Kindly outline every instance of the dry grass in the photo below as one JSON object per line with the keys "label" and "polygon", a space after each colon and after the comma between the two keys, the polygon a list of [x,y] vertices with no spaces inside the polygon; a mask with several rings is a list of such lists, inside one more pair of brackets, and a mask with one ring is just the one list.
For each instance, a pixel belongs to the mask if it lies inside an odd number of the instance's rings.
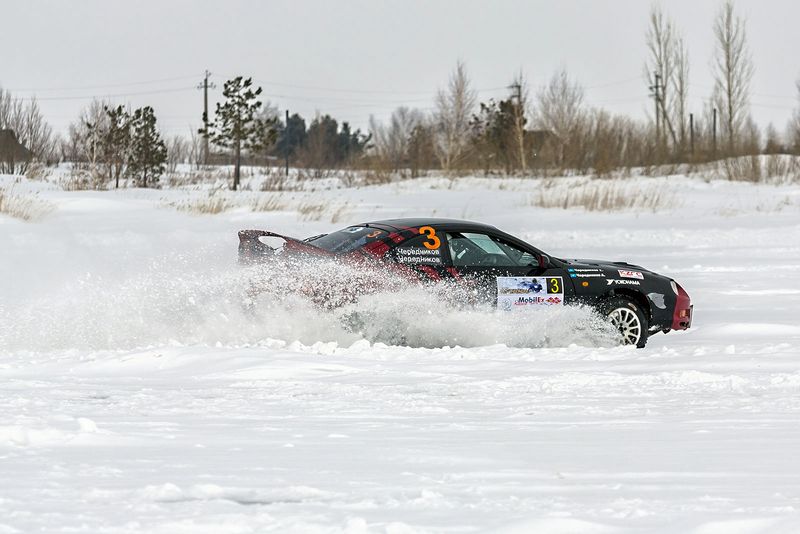
{"label": "dry grass", "polygon": [[37,194],[24,194],[16,192],[13,186],[6,188],[0,188],[0,213],[25,221],[35,221],[40,219],[54,210],[56,206],[53,203],[40,199]]}
{"label": "dry grass", "polygon": [[220,196],[216,197],[212,197],[191,199],[184,201],[166,203],[167,205],[181,211],[199,215],[213,215],[221,213],[235,207],[225,198]]}
{"label": "dry grass", "polygon": [[38,162],[32,162],[28,167],[24,174],[26,178],[32,181],[46,181],[52,174],[52,169],[46,165],[42,163]]}
{"label": "dry grass", "polygon": [[346,201],[345,203],[334,209],[331,214],[330,222],[333,224],[337,224],[344,221],[345,218],[349,217],[349,205]]}
{"label": "dry grass", "polygon": [[254,198],[253,199],[249,206],[252,211],[261,212],[283,211],[287,209],[287,202],[283,195],[270,194],[272,195],[259,195]]}
{"label": "dry grass", "polygon": [[220,189],[213,189],[205,196],[201,196],[189,195],[186,199],[178,201],[170,201],[164,202],[164,205],[185,212],[198,215],[215,215],[236,207],[236,205],[225,192]]}
{"label": "dry grass", "polygon": [[298,184],[296,180],[282,174],[271,174],[266,176],[259,188],[261,192],[289,191],[302,190],[302,184]]}
{"label": "dry grass", "polygon": [[256,212],[296,211],[300,221],[320,221],[329,217],[332,223],[340,222],[346,216],[349,206],[348,202],[333,205],[327,202],[312,199],[302,200],[283,194],[249,194],[235,193],[220,189],[211,191],[208,195],[200,197],[191,195],[187,198],[179,201],[165,201],[162,205],[196,215],[216,215],[234,209],[247,209]]}
{"label": "dry grass", "polygon": [[244,208],[259,212],[284,211],[287,207],[285,201],[281,195],[243,195],[217,189],[212,191],[206,196],[197,196],[191,195],[184,200],[163,202],[165,206],[189,213],[200,215],[216,215],[233,209]]}
{"label": "dry grass", "polygon": [[163,179],[167,187],[172,188],[195,186],[206,183],[213,183],[227,180],[228,176],[223,170],[207,169],[193,169],[188,171],[167,173]]}
{"label": "dry grass", "polygon": [[58,183],[59,187],[65,191],[103,190],[107,190],[107,182],[98,172],[87,169],[81,169],[73,168],[67,176],[60,179]]}
{"label": "dry grass", "polygon": [[324,219],[329,219],[331,223],[339,223],[348,216],[349,204],[346,202],[342,204],[332,205],[328,203],[312,202],[308,202],[298,206],[297,211],[300,215],[300,221],[320,221]]}
{"label": "dry grass", "polygon": [[323,203],[308,202],[300,205],[297,207],[297,211],[300,216],[300,220],[305,221],[320,221],[324,216],[326,209],[326,205]]}
{"label": "dry grass", "polygon": [[722,179],[732,181],[759,183],[774,185],[781,185],[794,184],[800,182],[800,157],[782,154],[773,154],[757,156],[747,156],[725,159],[697,166],[695,172],[702,178],[708,181]]}
{"label": "dry grass", "polygon": [[531,196],[530,205],[543,208],[582,209],[589,211],[656,211],[678,207],[678,202],[675,193],[665,189],[664,183],[645,185],[625,180],[596,180],[579,181],[544,180],[540,189]]}

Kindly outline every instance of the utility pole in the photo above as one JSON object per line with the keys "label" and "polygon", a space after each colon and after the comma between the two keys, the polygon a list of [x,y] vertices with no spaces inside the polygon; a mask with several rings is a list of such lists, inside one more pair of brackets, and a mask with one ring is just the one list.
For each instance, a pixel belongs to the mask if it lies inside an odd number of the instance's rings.
{"label": "utility pole", "polygon": [[660,106],[660,92],[662,87],[661,84],[661,75],[656,71],[654,74],[654,84],[649,87],[652,97],[654,98],[655,114],[656,141],[656,145],[660,147],[661,132],[660,115],[661,117]]}
{"label": "utility pole", "polygon": [[694,140],[694,120],[693,113],[690,113],[689,116],[690,139],[690,149],[692,160],[694,160],[695,149]]}
{"label": "utility pole", "polygon": [[517,137],[519,154],[519,158],[521,169],[524,173],[526,170],[525,137],[524,124],[524,113],[522,95],[522,85],[520,82],[516,82],[508,87],[516,92],[512,97],[516,96],[517,104],[515,108],[515,126]]}
{"label": "utility pole", "polygon": [[204,165],[208,165],[209,155],[209,150],[208,127],[209,123],[208,104],[208,88],[214,89],[216,87],[213,83],[209,83],[209,78],[211,74],[207,69],[204,73],[204,80],[197,87],[197,89],[202,89],[204,93],[203,133],[204,135],[203,155],[203,161]]}
{"label": "utility pole", "polygon": [[[288,147],[284,147],[286,148],[285,157],[285,174],[288,178],[289,172],[289,154]],[[288,108],[285,112],[285,123],[284,134],[288,133],[289,123],[289,111]]]}

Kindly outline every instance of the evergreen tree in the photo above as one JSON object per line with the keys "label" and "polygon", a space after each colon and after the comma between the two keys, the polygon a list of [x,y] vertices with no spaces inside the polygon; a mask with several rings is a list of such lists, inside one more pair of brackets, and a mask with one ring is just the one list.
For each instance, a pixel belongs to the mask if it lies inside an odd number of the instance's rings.
{"label": "evergreen tree", "polygon": [[260,140],[256,144],[262,155],[267,157],[273,153],[278,139],[278,132],[281,125],[277,108],[270,105],[268,101],[259,112],[254,137]]}
{"label": "evergreen tree", "polygon": [[348,122],[343,122],[341,126],[341,130],[338,134],[337,139],[337,149],[336,153],[337,163],[342,164],[349,164],[357,157],[361,155],[368,146],[371,136],[362,134],[360,130],[352,131]]}
{"label": "evergreen tree", "polygon": [[252,78],[243,79],[242,75],[225,82],[223,92],[225,103],[217,103],[214,122],[209,125],[209,137],[216,145],[226,148],[232,148],[234,152],[235,162],[233,190],[237,190],[240,184],[241,150],[256,151],[264,147],[265,140],[269,138],[270,125],[266,125],[257,115],[263,103],[257,100],[262,91],[261,87],[253,88]]}
{"label": "evergreen tree", "polygon": [[356,157],[362,154],[367,147],[371,136],[363,134],[360,130],[352,131],[348,122],[343,122],[340,130],[337,121],[328,114],[314,119],[308,129],[306,141],[304,148],[306,164],[314,168],[334,168],[351,162]]}
{"label": "evergreen tree", "polygon": [[412,177],[418,177],[422,170],[432,168],[436,156],[434,148],[434,135],[431,127],[426,124],[418,124],[413,129],[408,140],[408,158]]}
{"label": "evergreen tree", "polygon": [[510,99],[498,101],[491,100],[487,103],[480,103],[480,112],[474,116],[471,122],[474,140],[479,148],[484,160],[484,167],[487,171],[494,165],[502,165],[507,173],[511,172],[515,161],[515,122],[516,104]]}
{"label": "evergreen tree", "polygon": [[106,126],[106,130],[100,140],[101,150],[104,159],[107,163],[110,170],[109,177],[115,179],[115,188],[119,188],[119,180],[124,168],[130,146],[130,130],[131,118],[129,113],[121,106],[111,109],[106,106],[104,109],[108,119]]}
{"label": "evergreen tree", "polygon": [[121,106],[110,108],[106,105],[102,105],[98,102],[93,104],[91,109],[86,113],[93,115],[93,120],[84,120],[80,136],[85,145],[89,160],[96,166],[103,181],[115,179],[115,188],[119,188],[119,180],[124,168],[130,141],[130,114]]}
{"label": "evergreen tree", "polygon": [[167,158],[167,148],[156,127],[156,118],[152,107],[148,106],[135,110],[130,120],[131,143],[128,164],[128,174],[134,177],[140,187],[148,187],[148,183],[155,184],[164,172]]}
{"label": "evergreen tree", "polygon": [[305,144],[307,136],[305,120],[299,114],[292,114],[289,118],[286,124],[281,125],[277,138],[275,153],[283,159],[287,158],[292,159],[296,156],[299,149]]}

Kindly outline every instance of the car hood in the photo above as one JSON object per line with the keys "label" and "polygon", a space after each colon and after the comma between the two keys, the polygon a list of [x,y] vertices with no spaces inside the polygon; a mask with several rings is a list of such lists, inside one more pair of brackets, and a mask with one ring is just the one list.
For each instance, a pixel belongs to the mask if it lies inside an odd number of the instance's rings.
{"label": "car hood", "polygon": [[637,265],[624,262],[584,259],[566,259],[565,267],[571,278],[585,279],[600,278],[605,278],[612,284],[611,280],[619,280],[618,284],[627,283],[622,281],[627,280],[632,282],[638,279],[641,283],[631,284],[638,286],[645,292],[656,292],[665,293],[670,278]]}

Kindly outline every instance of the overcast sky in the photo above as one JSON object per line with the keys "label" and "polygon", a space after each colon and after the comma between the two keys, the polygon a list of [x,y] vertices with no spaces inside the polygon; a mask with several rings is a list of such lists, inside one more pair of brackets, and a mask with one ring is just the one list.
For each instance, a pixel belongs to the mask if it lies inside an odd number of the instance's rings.
{"label": "overcast sky", "polygon": [[[586,87],[586,103],[641,117],[652,107],[642,73],[646,54],[644,35],[651,3],[647,0],[475,1],[360,0],[198,1],[183,0],[137,1],[96,0],[70,1],[0,0],[0,85],[20,96],[36,95],[50,123],[61,132],[94,96],[107,96],[116,103],[154,106],[164,133],[185,133],[200,123],[203,93],[195,88],[207,68],[217,86],[209,98],[215,103],[225,79],[242,73],[253,77],[273,104],[310,117],[319,111],[364,128],[371,113],[383,119],[399,104],[430,109],[435,90],[444,84],[457,59],[465,61],[480,98],[503,97],[514,73],[522,69],[534,90],[562,65]],[[772,121],[782,131],[797,100],[794,82],[800,75],[800,2],[793,0],[738,0],[736,10],[747,18],[748,41],[756,69],[752,87],[753,115],[763,126]],[[712,20],[721,3],[716,0],[671,0],[661,5],[685,36],[691,57],[690,111],[699,113],[711,90]]]}

